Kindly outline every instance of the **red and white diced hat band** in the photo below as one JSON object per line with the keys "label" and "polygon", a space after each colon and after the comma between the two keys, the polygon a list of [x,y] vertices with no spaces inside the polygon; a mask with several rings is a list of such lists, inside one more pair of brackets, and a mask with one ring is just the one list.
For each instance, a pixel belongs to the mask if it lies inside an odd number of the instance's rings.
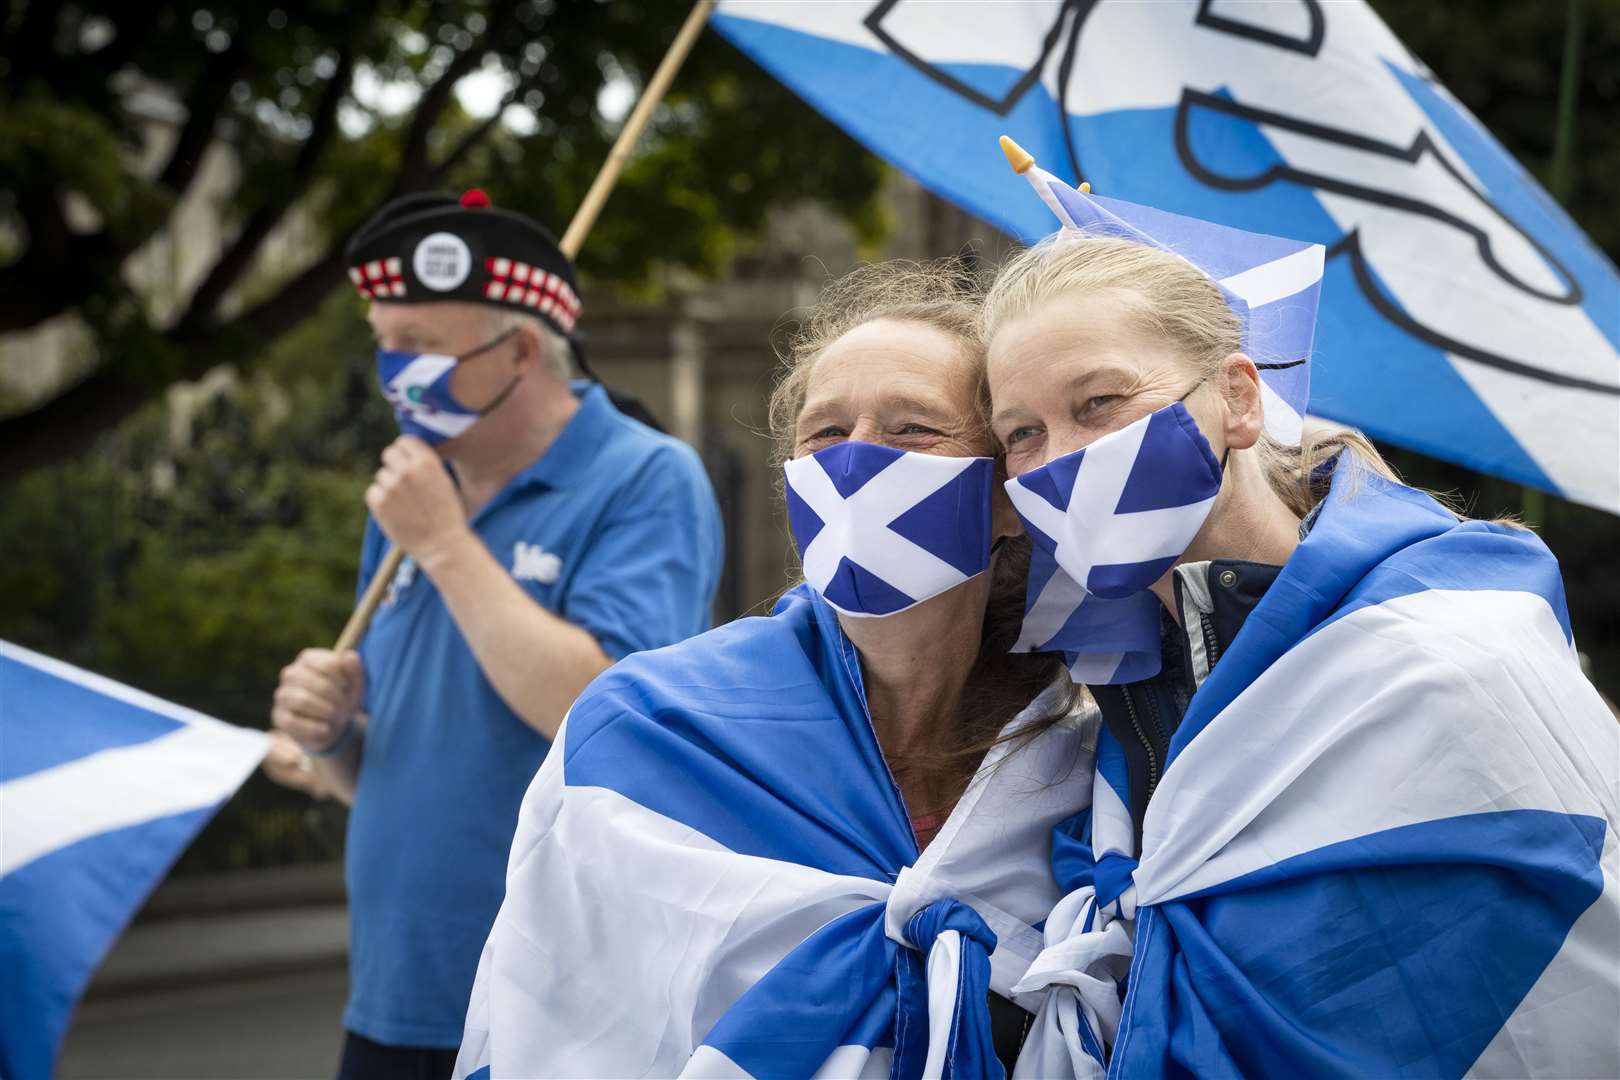
{"label": "red and white diced hat band", "polygon": [[530,311],[565,336],[571,335],[582,311],[574,269],[549,232],[531,219],[510,211],[493,209],[483,192],[473,188],[458,199],[446,194],[411,195],[392,201],[360,229],[347,248],[349,278],[359,294],[368,301],[392,303],[474,302]]}

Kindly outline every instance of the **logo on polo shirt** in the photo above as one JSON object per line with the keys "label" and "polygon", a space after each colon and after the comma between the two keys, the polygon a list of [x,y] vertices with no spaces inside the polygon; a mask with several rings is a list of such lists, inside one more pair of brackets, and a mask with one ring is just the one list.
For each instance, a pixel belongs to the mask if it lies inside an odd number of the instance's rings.
{"label": "logo on polo shirt", "polygon": [[412,557],[406,556],[401,562],[390,584],[382,602],[382,606],[390,606],[396,602],[400,593],[409,587],[414,582],[417,571],[417,566]]}
{"label": "logo on polo shirt", "polygon": [[559,556],[545,551],[541,545],[517,541],[514,546],[512,573],[514,578],[520,580],[532,580],[544,584],[554,583],[559,577],[562,563]]}

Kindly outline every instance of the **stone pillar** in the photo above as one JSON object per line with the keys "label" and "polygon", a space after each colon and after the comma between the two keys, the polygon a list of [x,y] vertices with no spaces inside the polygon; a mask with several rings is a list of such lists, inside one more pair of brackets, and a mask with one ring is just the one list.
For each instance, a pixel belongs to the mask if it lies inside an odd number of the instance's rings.
{"label": "stone pillar", "polygon": [[669,392],[671,404],[670,429],[672,433],[695,448],[702,449],[704,436],[705,371],[702,327],[689,311],[683,311],[670,328]]}

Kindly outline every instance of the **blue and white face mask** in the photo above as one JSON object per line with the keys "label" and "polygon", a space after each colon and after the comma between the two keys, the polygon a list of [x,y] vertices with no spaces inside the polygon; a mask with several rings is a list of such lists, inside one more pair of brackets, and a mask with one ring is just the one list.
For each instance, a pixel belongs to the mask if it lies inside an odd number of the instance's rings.
{"label": "blue and white face mask", "polygon": [[863,442],[843,442],[785,464],[788,518],[802,561],[806,581],[838,611],[850,616],[884,616],[903,611],[965,582],[989,568],[992,543],[993,459],[932,456]]}
{"label": "blue and white face mask", "polygon": [[515,387],[520,376],[516,375],[489,404],[480,409],[471,408],[455,397],[450,387],[452,372],[457,364],[494,348],[515,333],[515,329],[509,329],[487,343],[459,356],[396,351],[379,349],[377,355],[379,380],[383,394],[392,406],[401,433],[418,437],[430,445],[437,445],[462,434],[480,418],[501,404]]}
{"label": "blue and white face mask", "polygon": [[1050,554],[1062,571],[1087,594],[1108,599],[1124,598],[1149,588],[1182,556],[1207,519],[1222,483],[1222,465],[1185,406],[1178,401],[1063,457],[1006,482],[1005,488],[1036,547]]}

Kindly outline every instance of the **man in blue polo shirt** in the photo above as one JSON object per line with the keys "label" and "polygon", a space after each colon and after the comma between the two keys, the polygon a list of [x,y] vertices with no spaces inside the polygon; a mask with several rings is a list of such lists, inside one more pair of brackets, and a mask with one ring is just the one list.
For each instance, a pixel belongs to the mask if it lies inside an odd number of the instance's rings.
{"label": "man in blue polo shirt", "polygon": [[362,590],[394,544],[407,554],[357,655],[309,648],[284,669],[272,709],[273,724],[311,755],[313,783],[351,802],[346,858],[351,920],[351,985],[341,1077],[444,1077],[451,1071],[482,946],[502,898],[506,860],[521,800],[573,698],[594,676],[627,653],[673,643],[707,627],[722,554],[718,509],[700,463],[690,448],[618,412],[601,385],[569,381],[569,359],[579,304],[572,267],[546,231],[522,216],[493,209],[476,190],[462,197],[413,195],[389,204],[349,245],[350,277],[370,305],[383,391],[394,405],[403,433],[387,450],[366,498],[371,512],[361,559]]}

